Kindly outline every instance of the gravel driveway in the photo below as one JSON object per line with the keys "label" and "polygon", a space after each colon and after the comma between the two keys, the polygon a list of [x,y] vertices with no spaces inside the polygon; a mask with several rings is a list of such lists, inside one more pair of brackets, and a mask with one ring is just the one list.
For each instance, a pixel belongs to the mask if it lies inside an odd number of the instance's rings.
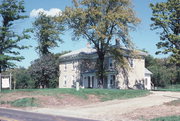
{"label": "gravel driveway", "polygon": [[[33,109],[30,111],[35,112],[49,114],[74,117],[82,118],[86,118],[100,120],[109,121],[113,121],[126,120],[125,118],[121,119],[121,115],[135,111],[136,109],[147,108],[152,106],[156,106],[161,105],[167,102],[171,102],[169,101],[180,99],[180,93],[178,92],[167,92],[153,91],[152,94],[149,95],[145,97],[133,98],[134,99],[117,100],[102,102],[88,105],[84,106],[76,107],[76,106],[64,108],[62,109],[55,109],[41,108]],[[128,116],[127,119],[128,121]]]}

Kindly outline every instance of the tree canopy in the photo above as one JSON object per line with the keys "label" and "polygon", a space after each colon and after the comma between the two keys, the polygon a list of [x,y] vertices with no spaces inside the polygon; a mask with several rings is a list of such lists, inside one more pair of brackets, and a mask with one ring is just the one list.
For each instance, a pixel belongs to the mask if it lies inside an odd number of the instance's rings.
{"label": "tree canopy", "polygon": [[58,70],[58,57],[57,57],[52,54],[47,54],[49,55],[41,56],[40,58],[33,61],[29,69],[30,74],[32,78],[35,82],[36,89],[37,88],[41,87],[43,88],[47,88],[52,87],[51,81],[52,82],[53,82],[54,87],[56,87],[58,83],[57,84]]}
{"label": "tree canopy", "polygon": [[12,61],[19,61],[23,59],[23,57],[22,56],[18,56],[20,53],[16,50],[27,48],[27,46],[22,46],[17,43],[24,39],[28,39],[30,37],[25,33],[29,31],[23,31],[21,36],[13,29],[13,26],[15,21],[27,18],[28,17],[23,15],[23,14],[25,11],[24,5],[24,1],[22,0],[21,1],[17,0],[2,0],[0,4],[0,21],[1,19],[0,28],[0,72],[5,69],[10,67],[14,66],[14,62],[13,64]]}
{"label": "tree canopy", "polygon": [[158,49],[162,49],[156,53],[158,54],[161,53],[165,54],[170,53],[172,54],[171,59],[171,61],[176,63],[179,67],[180,65],[180,0],[167,0],[167,2],[162,2],[154,4],[150,4],[150,6],[152,9],[153,15],[151,19],[153,22],[154,23],[150,26],[153,30],[160,29],[160,36],[161,42],[158,42],[157,45]]}
{"label": "tree canopy", "polygon": [[135,26],[139,21],[140,20],[136,17],[132,8],[132,5],[130,0],[73,0],[74,6],[72,7],[66,7],[65,11],[64,12],[64,16],[67,24],[69,28],[73,30],[74,39],[85,38],[97,51],[98,56],[97,65],[98,69],[99,85],[101,86],[103,82],[105,68],[104,67],[104,59],[105,55],[109,50],[110,49],[113,42],[116,38],[120,39],[123,45],[124,45],[128,48],[132,48],[132,43],[130,39],[129,38],[129,30]]}
{"label": "tree canopy", "polygon": [[53,47],[58,47],[58,42],[62,42],[62,40],[60,38],[60,33],[61,35],[64,30],[64,27],[60,24],[55,21],[55,17],[52,17],[47,15],[43,13],[39,13],[39,16],[38,16],[33,24],[35,31],[37,42],[38,40],[38,45],[36,49],[37,49],[39,54],[42,56],[43,56],[50,53],[50,49],[55,48]]}

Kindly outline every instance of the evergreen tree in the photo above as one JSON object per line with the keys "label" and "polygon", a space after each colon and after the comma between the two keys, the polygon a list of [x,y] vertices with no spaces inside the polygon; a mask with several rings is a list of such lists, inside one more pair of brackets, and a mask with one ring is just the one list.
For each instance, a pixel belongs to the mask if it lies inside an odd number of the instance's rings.
{"label": "evergreen tree", "polygon": [[150,4],[150,5],[152,9],[153,15],[151,19],[153,22],[153,24],[151,26],[153,30],[160,29],[160,38],[162,41],[157,43],[157,45],[158,49],[163,49],[157,52],[157,54],[161,53],[165,54],[170,53],[172,54],[171,59],[171,61],[176,63],[178,67],[179,65],[180,67],[180,0],[166,0],[168,1],[154,4]]}
{"label": "evergreen tree", "polygon": [[0,15],[1,19],[0,28],[0,74],[1,72],[1,71],[6,69],[7,68],[14,66],[14,62],[13,64],[12,61],[19,61],[23,59],[23,57],[17,55],[21,54],[17,51],[15,50],[19,49],[23,49],[28,47],[26,46],[21,46],[17,43],[24,39],[28,39],[30,37],[25,33],[29,31],[24,31],[22,34],[22,35],[17,34],[14,30],[13,32],[13,26],[15,21],[27,18],[27,16],[22,15],[25,11],[24,5],[24,1],[22,0],[21,1],[17,0],[2,0],[0,4]]}

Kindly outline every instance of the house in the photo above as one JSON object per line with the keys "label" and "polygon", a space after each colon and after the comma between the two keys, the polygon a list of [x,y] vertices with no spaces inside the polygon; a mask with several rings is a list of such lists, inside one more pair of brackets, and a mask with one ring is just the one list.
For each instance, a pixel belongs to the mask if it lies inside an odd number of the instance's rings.
{"label": "house", "polygon": [[[62,56],[60,57],[59,74],[60,72],[59,81],[59,88],[71,88],[75,87],[77,81],[78,82],[79,82],[81,88],[98,88],[98,79],[96,75],[97,73],[96,67],[96,63],[97,57],[96,50],[90,47],[86,47],[78,50],[73,51]],[[116,62],[112,55],[108,54],[105,56],[105,60],[104,64],[106,72],[106,76],[103,82],[103,88],[112,89],[151,89],[151,75],[152,73],[145,68],[145,60],[144,58],[147,54],[143,52],[139,51],[138,52],[139,57],[135,58],[128,55],[125,55],[129,63],[129,68],[128,70],[119,68],[120,69],[115,68],[117,67]],[[123,49],[128,51],[130,50],[120,47],[118,48]]]}

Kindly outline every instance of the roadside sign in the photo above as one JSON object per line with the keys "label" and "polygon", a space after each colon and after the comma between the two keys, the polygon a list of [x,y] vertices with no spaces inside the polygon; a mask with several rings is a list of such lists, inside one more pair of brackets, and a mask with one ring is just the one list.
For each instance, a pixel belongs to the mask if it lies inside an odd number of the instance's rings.
{"label": "roadside sign", "polygon": [[2,78],[2,88],[10,88],[10,79],[8,78]]}

